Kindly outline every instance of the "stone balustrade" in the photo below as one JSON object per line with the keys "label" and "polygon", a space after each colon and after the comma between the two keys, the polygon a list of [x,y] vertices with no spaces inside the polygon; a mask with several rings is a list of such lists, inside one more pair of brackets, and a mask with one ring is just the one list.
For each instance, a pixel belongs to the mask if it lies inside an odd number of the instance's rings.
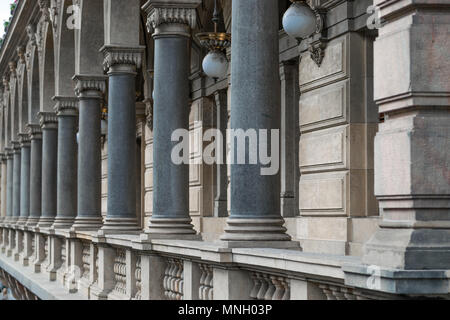
{"label": "stone balustrade", "polygon": [[[0,269],[6,282],[13,287],[18,299],[118,299],[141,300],[151,299],[162,300],[212,300],[216,299],[263,300],[285,300],[312,299],[335,300],[396,299],[402,296],[353,287],[346,284],[343,266],[357,263],[360,258],[307,253],[296,250],[227,248],[218,243],[200,241],[154,240],[143,240],[137,235],[104,235],[94,232],[53,231],[21,226],[0,225]],[[13,251],[17,244],[14,240],[17,233],[21,233],[23,241],[18,250],[19,260],[7,253]],[[54,294],[53,286],[59,289],[58,295]],[[33,287],[26,287],[31,282]]]}

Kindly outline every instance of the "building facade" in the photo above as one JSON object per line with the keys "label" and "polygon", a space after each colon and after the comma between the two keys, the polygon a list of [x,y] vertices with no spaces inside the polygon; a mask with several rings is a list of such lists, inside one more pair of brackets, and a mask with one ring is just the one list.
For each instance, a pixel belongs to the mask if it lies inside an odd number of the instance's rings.
{"label": "building facade", "polygon": [[[215,11],[213,0],[19,0],[0,51],[0,73],[3,77],[0,119],[1,184],[0,275],[17,299],[145,299],[202,300],[225,299],[287,300],[404,299],[418,297],[449,298],[450,255],[450,73],[449,54],[450,4],[445,0],[307,0],[317,19],[317,30],[302,42],[285,34],[280,19],[292,3],[288,0],[219,0]],[[199,161],[210,143],[201,138],[210,128],[226,135],[228,129],[280,130],[279,169],[275,174],[261,175],[264,165],[209,163]],[[201,64],[208,50],[197,34],[215,29],[211,17],[220,17],[217,29],[231,34],[231,45],[225,50],[230,63],[227,75],[214,79],[205,75]],[[189,131],[187,163],[175,164],[173,134],[178,128]],[[221,148],[240,148],[226,139]]]}

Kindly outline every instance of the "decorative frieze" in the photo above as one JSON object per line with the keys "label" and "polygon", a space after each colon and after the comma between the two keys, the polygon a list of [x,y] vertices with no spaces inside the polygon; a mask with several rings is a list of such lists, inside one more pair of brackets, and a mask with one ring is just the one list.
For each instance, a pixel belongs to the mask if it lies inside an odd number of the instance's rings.
{"label": "decorative frieze", "polygon": [[40,125],[42,128],[43,129],[57,129],[58,122],[56,113],[52,112],[39,112],[40,121]]}
{"label": "decorative frieze", "polygon": [[104,46],[101,50],[104,55],[104,59],[103,66],[105,70],[110,70],[111,67],[118,65],[124,65],[133,66],[137,68],[140,68],[142,64],[142,59],[145,47],[134,47],[112,46]]}
{"label": "decorative frieze", "polygon": [[76,75],[72,78],[76,83],[75,90],[75,94],[79,97],[86,97],[84,96],[93,97],[97,97],[101,98],[101,96],[105,93],[106,89],[106,82],[107,76],[87,75]]}

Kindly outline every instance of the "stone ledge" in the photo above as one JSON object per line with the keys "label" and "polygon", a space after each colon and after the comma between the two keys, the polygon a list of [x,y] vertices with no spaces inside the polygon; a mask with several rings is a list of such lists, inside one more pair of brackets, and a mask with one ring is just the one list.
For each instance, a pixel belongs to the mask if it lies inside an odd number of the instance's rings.
{"label": "stone ledge", "polygon": [[0,258],[0,268],[9,274],[39,298],[43,300],[88,300],[78,293],[69,294],[65,288],[61,286],[61,282],[49,282],[47,273],[34,273],[32,266],[24,267],[19,262],[13,262],[11,258],[6,258],[3,254]]}
{"label": "stone ledge", "polygon": [[392,294],[418,296],[422,295],[433,296],[448,296],[450,292],[450,270],[406,270],[388,269],[359,264],[345,264],[341,267],[345,275],[345,285]]}

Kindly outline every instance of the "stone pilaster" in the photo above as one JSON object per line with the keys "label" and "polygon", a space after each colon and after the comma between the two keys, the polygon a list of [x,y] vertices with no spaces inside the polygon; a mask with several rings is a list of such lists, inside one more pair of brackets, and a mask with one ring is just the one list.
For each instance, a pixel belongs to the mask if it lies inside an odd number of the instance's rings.
{"label": "stone pilaster", "polygon": [[53,226],[56,229],[69,229],[74,222],[77,212],[77,145],[76,137],[77,129],[77,118],[78,114],[77,110],[78,102],[77,98],[73,97],[55,97],[54,99],[57,103],[55,109],[58,119],[57,174],[57,214]]}
{"label": "stone pilaster", "polygon": [[450,76],[450,64],[441,62],[449,51],[448,31],[450,27],[450,3],[438,0],[398,1],[374,0],[380,9],[383,24],[374,45],[374,97],[385,120],[380,126],[375,139],[375,194],[379,202],[381,217],[380,228],[366,244],[362,261],[364,265],[345,270],[348,284],[394,293],[407,294],[429,294],[448,293],[449,277],[445,270],[450,269],[450,181],[449,177],[450,157],[450,91],[447,80]]}
{"label": "stone pilaster", "polygon": [[[261,1],[256,0],[233,2],[232,13],[232,25],[233,43],[231,51],[232,70],[231,89],[231,129],[244,131],[255,130],[257,135],[263,130],[267,130],[267,140],[272,141],[273,130],[280,130],[280,97],[279,58],[279,31],[278,0],[272,0]],[[236,164],[236,159],[231,159],[231,211],[224,234],[221,238],[227,246],[249,246],[282,247],[299,246],[290,240],[290,236],[286,232],[283,219],[280,214],[280,177],[279,172],[262,173],[267,166],[258,161],[254,164],[250,164],[250,155],[249,144],[246,143],[246,151],[239,150],[236,140],[230,141],[236,158],[243,156],[237,152],[245,152],[245,164]],[[258,148],[270,148],[271,142],[265,145]],[[268,150],[260,150],[259,154]]]}
{"label": "stone pilaster", "polygon": [[57,164],[58,128],[58,121],[56,113],[52,112],[40,112],[40,124],[43,132],[42,145],[42,211],[38,226],[40,228],[47,228],[53,226],[57,211]]}
{"label": "stone pilaster", "polygon": [[298,161],[300,132],[298,126],[299,112],[299,98],[300,94],[299,90],[298,71],[299,66],[297,60],[283,61],[280,66],[281,90],[281,131],[280,138],[281,144],[280,149],[281,155],[280,159],[281,181],[281,215],[284,217],[294,217],[299,215],[299,201],[298,197],[299,179],[299,170]]}
{"label": "stone pilaster", "polygon": [[104,69],[108,70],[109,84],[108,129],[108,187],[107,216],[101,231],[105,233],[117,233],[139,231],[136,212],[136,169],[135,165],[136,153],[136,110],[135,105],[136,95],[135,91],[136,69],[141,67],[144,47],[104,46],[101,50],[104,55]]}
{"label": "stone pilaster", "polygon": [[19,134],[20,138],[21,156],[21,167],[20,190],[20,216],[17,224],[23,225],[27,222],[30,212],[30,172],[31,142],[30,137],[28,133]]}
{"label": "stone pilaster", "polygon": [[28,127],[31,142],[30,159],[30,213],[29,217],[27,221],[27,226],[31,227],[36,226],[39,221],[41,215],[42,209],[42,130],[40,125],[34,124],[29,124]]}
{"label": "stone pilaster", "polygon": [[[228,186],[227,163],[222,164],[216,164],[216,192],[214,202],[214,217],[228,217]],[[228,99],[227,90],[221,90],[216,92],[214,96],[217,113],[216,118],[216,127],[221,133],[224,141],[221,147],[222,159],[225,160],[227,152],[226,153],[227,145],[226,138],[227,136],[226,131],[228,123],[228,112],[227,103]]]}
{"label": "stone pilaster", "polygon": [[101,200],[101,104],[106,87],[106,77],[95,75],[78,75],[73,78],[76,82],[76,87],[75,92],[79,100],[79,127],[78,150],[78,212],[73,227],[78,230],[96,230],[102,227]]}
{"label": "stone pilaster", "polygon": [[150,0],[144,5],[144,9],[147,13],[147,23],[148,31],[153,33],[155,44],[154,73],[153,142],[153,212],[146,234],[152,238],[192,238],[196,236],[189,214],[189,164],[183,164],[177,165],[172,162],[171,156],[172,148],[178,143],[170,141],[174,130],[181,129],[189,130],[189,89],[190,53],[191,29],[196,26],[196,7],[202,3],[198,0],[172,1],[170,3]]}

